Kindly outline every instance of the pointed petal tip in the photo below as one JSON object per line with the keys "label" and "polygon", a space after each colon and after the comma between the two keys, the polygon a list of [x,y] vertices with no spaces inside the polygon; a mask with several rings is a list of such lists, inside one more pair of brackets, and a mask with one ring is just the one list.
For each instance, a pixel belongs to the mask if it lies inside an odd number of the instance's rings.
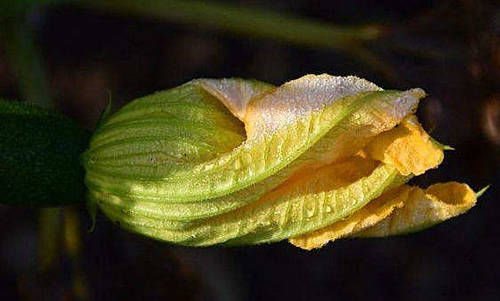
{"label": "pointed petal tip", "polygon": [[96,224],[97,208],[97,204],[96,202],[90,194],[89,193],[88,198],[86,204],[88,213],[91,220],[91,224],[87,232],[90,233],[94,232]]}
{"label": "pointed petal tip", "polygon": [[478,198],[484,194],[489,188],[492,185],[488,185],[486,186],[478,191],[477,193],[476,191],[476,198]]}
{"label": "pointed petal tip", "polygon": [[446,151],[452,151],[457,150],[454,147],[447,145],[441,143],[432,137],[430,135],[429,137],[433,144],[437,145],[441,150]]}

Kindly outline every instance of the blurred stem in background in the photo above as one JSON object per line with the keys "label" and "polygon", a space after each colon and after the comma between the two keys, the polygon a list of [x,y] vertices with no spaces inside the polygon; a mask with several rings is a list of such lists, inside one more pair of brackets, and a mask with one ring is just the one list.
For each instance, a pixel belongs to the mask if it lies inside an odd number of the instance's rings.
{"label": "blurred stem in background", "polygon": [[66,253],[71,262],[72,284],[73,285],[72,290],[74,297],[78,300],[89,300],[89,295],[87,281],[85,274],[82,268],[81,239],[80,216],[76,207],[74,206],[64,208],[64,245]]}
{"label": "blurred stem in background", "polygon": [[310,19],[258,9],[241,7],[229,4],[224,4],[211,1],[205,2],[201,1],[149,0],[140,1],[130,0],[82,0],[81,3],[87,6],[105,9],[132,15],[148,16],[204,28],[214,29],[261,38],[271,38],[295,44],[317,47],[324,47],[349,51],[353,44],[358,44],[364,41],[377,40],[383,33],[381,26],[338,26]]}
{"label": "blurred stem in background", "polygon": [[264,10],[237,6],[233,4],[219,3],[212,1],[200,1],[186,0],[182,1],[170,0],[81,0],[76,1],[85,7],[101,9],[129,15],[151,17],[198,27],[203,29],[207,28],[259,38],[272,39],[300,46],[325,48],[339,51],[367,65],[384,76],[390,81],[399,82],[400,80],[390,66],[364,45],[365,42],[374,41],[384,37],[388,32],[387,28],[379,25],[354,26],[336,25],[311,19]]}
{"label": "blurred stem in background", "polygon": [[40,210],[39,218],[38,241],[38,267],[40,275],[46,274],[49,270],[53,269],[57,259],[60,256],[59,251],[59,239],[61,232],[61,208],[45,208]]}

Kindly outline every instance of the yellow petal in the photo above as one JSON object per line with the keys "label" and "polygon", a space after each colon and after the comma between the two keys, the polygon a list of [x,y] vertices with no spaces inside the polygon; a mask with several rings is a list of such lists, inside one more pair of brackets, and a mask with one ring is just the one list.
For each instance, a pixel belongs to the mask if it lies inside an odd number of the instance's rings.
{"label": "yellow petal", "polygon": [[411,115],[404,119],[400,125],[391,130],[378,135],[366,148],[368,155],[375,159],[394,166],[398,169],[401,174],[406,175],[412,174],[417,175],[423,174],[426,170],[437,167],[442,161],[444,157],[442,148],[434,142],[421,126],[415,116]]}
{"label": "yellow petal", "polygon": [[415,232],[431,226],[461,214],[465,212],[475,205],[477,197],[473,190],[468,185],[454,182],[443,183],[435,184],[424,190],[417,187],[412,187],[404,206],[404,207],[397,209],[389,216],[377,224],[355,235],[361,237],[380,237]]}
{"label": "yellow petal", "polygon": [[391,214],[395,208],[401,208],[408,196],[410,189],[408,186],[405,185],[389,190],[376,199],[375,199],[346,219],[332,224],[324,228],[296,237],[289,239],[290,243],[303,249],[309,250],[321,247],[327,243],[360,231],[374,225]]}

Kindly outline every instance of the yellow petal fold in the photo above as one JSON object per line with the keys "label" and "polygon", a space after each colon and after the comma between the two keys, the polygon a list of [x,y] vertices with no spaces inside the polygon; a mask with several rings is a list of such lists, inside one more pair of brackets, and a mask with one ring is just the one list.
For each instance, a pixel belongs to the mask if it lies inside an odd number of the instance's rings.
{"label": "yellow petal fold", "polygon": [[404,200],[407,199],[410,188],[404,185],[390,190],[368,204],[348,218],[321,229],[296,237],[289,239],[290,243],[303,249],[309,250],[321,247],[327,243],[360,231],[374,225],[388,216],[393,212],[395,208],[401,208],[404,204]]}
{"label": "yellow petal fold", "polygon": [[422,174],[429,169],[437,167],[443,160],[444,156],[442,148],[436,143],[432,139],[424,130],[414,115],[410,115],[402,121],[400,125],[392,129],[377,136],[366,148],[368,156],[394,166],[398,169],[401,174],[406,175],[412,174],[417,175]]}
{"label": "yellow petal fold", "polygon": [[464,213],[475,205],[477,197],[475,192],[466,184],[454,182],[443,183],[435,184],[424,190],[417,187],[411,187],[408,197],[404,202],[404,207],[396,209],[392,214],[377,224],[355,235],[359,237],[381,237],[409,233],[418,231]]}
{"label": "yellow petal fold", "polygon": [[350,236],[361,237],[379,237],[409,233],[418,231],[459,215],[465,212],[476,204],[476,194],[468,185],[455,182],[435,184],[424,190],[420,188],[403,185],[386,192],[346,219],[335,223],[327,227],[290,239],[290,243],[298,247],[308,250],[321,247],[327,243],[336,239]]}

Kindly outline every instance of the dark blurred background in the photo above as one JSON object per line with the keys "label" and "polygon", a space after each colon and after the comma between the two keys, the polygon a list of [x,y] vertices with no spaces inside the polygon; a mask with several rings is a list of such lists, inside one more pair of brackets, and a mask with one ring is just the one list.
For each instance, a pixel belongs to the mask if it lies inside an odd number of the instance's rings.
{"label": "dark blurred background", "polygon": [[[99,214],[94,233],[87,233],[90,221],[84,205],[42,210],[0,206],[0,300],[275,300],[500,300],[500,203],[500,62],[500,3],[496,1],[360,1],[291,1],[279,0],[198,2],[152,1],[58,1],[0,0],[4,29],[0,39],[0,97],[46,103],[70,117],[88,130],[92,130],[111,93],[115,110],[137,97],[176,86],[194,78],[240,77],[257,79],[278,85],[306,74],[358,75],[386,88],[402,89],[421,87],[428,93],[417,114],[427,130],[439,141],[455,147],[456,151],[446,152],[445,162],[436,170],[429,171],[414,182],[425,187],[431,183],[455,180],[468,183],[475,190],[491,184],[476,206],[466,214],[420,233],[383,239],[340,240],[312,252],[303,251],[284,242],[268,245],[234,248],[185,248],[154,241],[123,231]],[[281,33],[273,36],[259,31],[259,26],[267,22],[270,31]],[[303,31],[302,23],[315,24],[313,32]],[[247,13],[254,22],[239,27]],[[214,9],[226,17],[203,13]],[[319,40],[308,39],[319,31]]]}

